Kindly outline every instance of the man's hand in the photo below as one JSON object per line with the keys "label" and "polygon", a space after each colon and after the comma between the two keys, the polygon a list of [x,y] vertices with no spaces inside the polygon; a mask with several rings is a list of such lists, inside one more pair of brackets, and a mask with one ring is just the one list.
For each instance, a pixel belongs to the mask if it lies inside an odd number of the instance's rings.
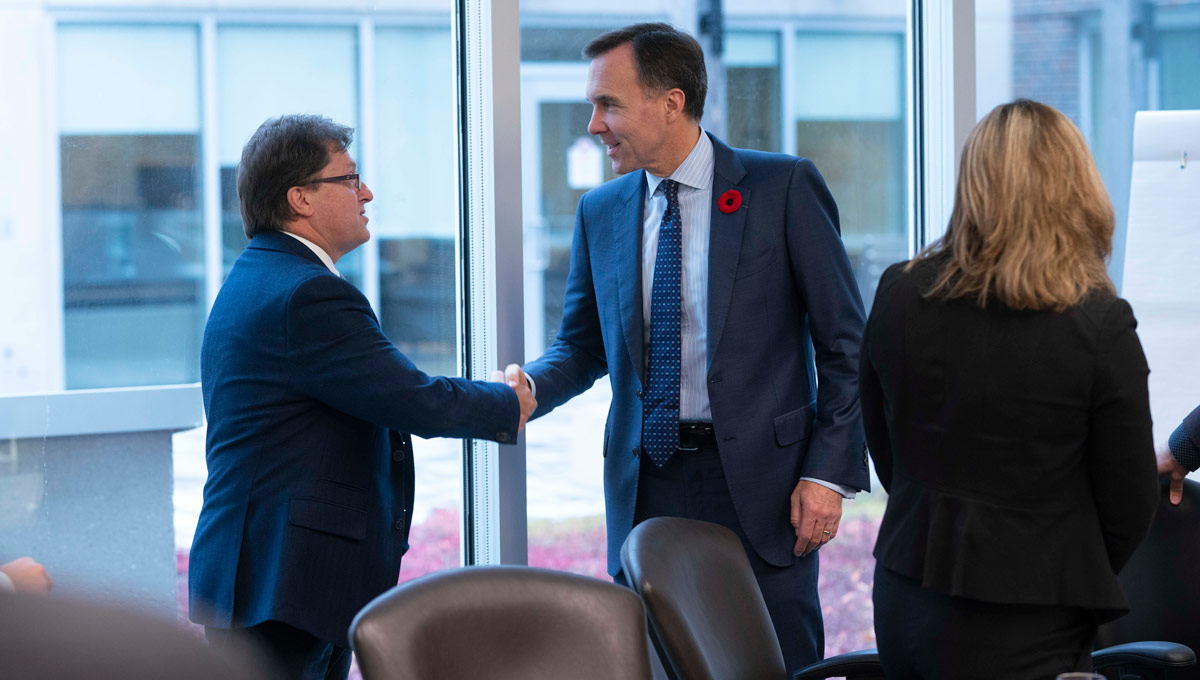
{"label": "man's hand", "polygon": [[1159,475],[1168,475],[1170,479],[1169,496],[1171,504],[1178,505],[1182,498],[1183,480],[1189,472],[1175,458],[1169,449],[1164,449],[1157,454],[1157,469]]}
{"label": "man's hand", "polygon": [[39,594],[47,594],[53,586],[53,581],[43,566],[29,557],[22,557],[0,566],[0,571],[6,574],[11,580],[16,591]]}
{"label": "man's hand", "polygon": [[797,538],[793,553],[799,557],[806,555],[832,540],[837,534],[842,512],[842,495],[825,486],[801,479],[796,486],[791,496],[791,523],[794,527]]}
{"label": "man's hand", "polygon": [[517,394],[520,404],[521,411],[518,430],[523,430],[527,421],[537,407],[537,403],[533,396],[529,383],[521,367],[516,364],[509,364],[503,372],[496,370],[491,373],[490,378],[491,382],[503,382],[509,385]]}

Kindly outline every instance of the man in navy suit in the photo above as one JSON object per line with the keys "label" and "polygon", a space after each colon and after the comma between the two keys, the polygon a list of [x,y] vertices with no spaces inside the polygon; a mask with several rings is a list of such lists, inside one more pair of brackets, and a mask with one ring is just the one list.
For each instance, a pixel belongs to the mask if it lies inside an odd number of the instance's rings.
{"label": "man in navy suit", "polygon": [[706,86],[703,52],[695,40],[665,24],[639,24],[605,34],[584,48],[590,64],[587,97],[595,108],[588,129],[606,145],[615,172],[624,175],[584,195],[579,203],[562,322],[556,340],[543,356],[524,367],[540,404],[535,417],[546,414],[609,373],[613,394],[604,443],[609,572],[620,581],[619,549],[634,524],[654,516],[679,516],[718,522],[738,532],[758,579],[789,668],[793,670],[823,656],[824,635],[817,593],[818,548],[837,536],[842,500],[869,486],[857,388],[858,351],[863,327],[863,308],[839,231],[836,205],[812,162],[791,156],[733,149],[700,129]]}
{"label": "man in navy suit", "polygon": [[201,372],[203,397],[208,420],[206,452],[208,472],[203,505],[191,553],[189,576],[190,614],[214,646],[263,644],[291,678],[346,678],[350,661],[346,633],[353,617],[368,601],[396,584],[409,533],[414,486],[411,435],[469,437],[512,443],[535,405],[527,387],[428,376],[416,368],[385,336],[365,297],[337,273],[337,260],[369,239],[364,205],[373,198],[348,152],[353,130],[317,116],[285,116],[266,121],[245,145],[236,180],[248,245],[235,263],[214,304],[203,339]]}

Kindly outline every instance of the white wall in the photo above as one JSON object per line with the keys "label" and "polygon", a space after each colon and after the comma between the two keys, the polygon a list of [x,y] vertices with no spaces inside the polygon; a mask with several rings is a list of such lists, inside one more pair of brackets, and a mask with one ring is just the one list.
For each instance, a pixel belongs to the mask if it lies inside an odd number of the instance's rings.
{"label": "white wall", "polygon": [[0,291],[0,395],[61,389],[63,385],[63,355],[60,239],[57,186],[57,145],[50,142],[55,122],[52,93],[44,84],[51,81],[48,60],[52,52],[47,17],[34,2],[0,5],[0,64],[7,64],[0,75],[0,144],[5,162],[0,163]]}

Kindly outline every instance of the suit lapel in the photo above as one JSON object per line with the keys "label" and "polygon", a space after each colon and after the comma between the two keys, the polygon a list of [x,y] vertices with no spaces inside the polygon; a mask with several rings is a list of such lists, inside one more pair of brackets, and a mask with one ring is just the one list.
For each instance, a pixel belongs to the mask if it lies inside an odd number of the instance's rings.
{"label": "suit lapel", "polygon": [[[731,148],[713,137],[714,169],[709,239],[707,360],[710,367],[721,337],[728,312],[741,246],[743,232],[752,197],[748,188],[739,184],[747,173]],[[720,196],[730,189],[740,191],[743,204],[733,213],[720,212],[718,203]]]}
{"label": "suit lapel", "polygon": [[616,263],[622,327],[631,362],[643,385],[645,381],[643,355],[643,304],[641,279],[642,265],[643,198],[646,183],[643,170],[632,174],[631,182],[620,195],[612,215],[612,229],[616,251]]}

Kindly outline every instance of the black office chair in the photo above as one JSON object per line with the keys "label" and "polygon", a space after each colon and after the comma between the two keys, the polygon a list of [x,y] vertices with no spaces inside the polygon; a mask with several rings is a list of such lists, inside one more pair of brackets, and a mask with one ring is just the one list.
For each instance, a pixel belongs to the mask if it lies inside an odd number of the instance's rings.
{"label": "black office chair", "polygon": [[644,610],[637,596],[625,588],[587,577],[531,567],[481,566],[436,573],[395,587],[366,605],[350,626],[350,640],[365,680],[477,680],[484,677],[493,680],[609,680],[614,678],[651,679]]}
{"label": "black office chair", "polygon": [[[1122,650],[1139,640],[1168,640],[1193,649],[1200,649],[1200,482],[1184,480],[1183,498],[1179,506],[1171,505],[1168,499],[1168,486],[1164,478],[1159,508],[1149,534],[1131,558],[1119,578],[1131,607],[1129,614],[1101,627],[1097,635],[1097,648],[1109,648],[1118,644]],[[1138,657],[1117,660],[1108,676],[1114,678],[1150,680],[1156,678],[1200,679],[1200,666],[1194,665],[1194,655],[1186,655],[1176,648],[1157,651],[1155,658],[1165,658],[1170,654],[1170,665],[1158,669],[1136,668]],[[1112,649],[1100,649],[1093,658],[1112,653]]]}
{"label": "black office chair", "polygon": [[274,674],[263,658],[248,649],[217,654],[192,632],[182,629],[172,617],[156,617],[111,604],[72,601],[50,596],[0,594],[0,678],[7,680],[53,680],[75,678],[94,680],[159,680],[166,678],[185,680],[263,680],[282,677]]}
{"label": "black office chair", "polygon": [[[784,661],[765,605],[740,541],[732,531],[714,524],[679,518],[654,518],[634,527],[622,549],[622,565],[634,589],[643,599],[651,624],[677,676],[690,680],[754,680],[786,677]],[[1123,680],[1186,677],[1154,674],[1195,664],[1195,655],[1184,645],[1162,642],[1133,642],[1093,652],[1093,663],[1098,672],[1127,673],[1111,677]],[[875,649],[868,649],[835,656],[812,664],[794,673],[791,680],[817,680],[842,676],[850,680],[877,680],[885,677]],[[1167,609],[1151,603],[1146,607],[1151,613]],[[1200,537],[1193,532],[1195,549],[1200,551]],[[1152,636],[1135,634],[1133,638],[1143,640]],[[1135,593],[1130,593],[1130,601],[1135,603]]]}
{"label": "black office chair", "polygon": [[[648,520],[633,528],[622,549],[622,566],[634,590],[642,597],[653,628],[677,676],[689,680],[740,680],[781,679],[786,677],[785,663],[766,607],[739,538],[728,528],[695,520],[662,517]],[[842,677],[855,680],[883,678],[874,649],[837,656],[810,665],[793,676],[798,679]]]}

